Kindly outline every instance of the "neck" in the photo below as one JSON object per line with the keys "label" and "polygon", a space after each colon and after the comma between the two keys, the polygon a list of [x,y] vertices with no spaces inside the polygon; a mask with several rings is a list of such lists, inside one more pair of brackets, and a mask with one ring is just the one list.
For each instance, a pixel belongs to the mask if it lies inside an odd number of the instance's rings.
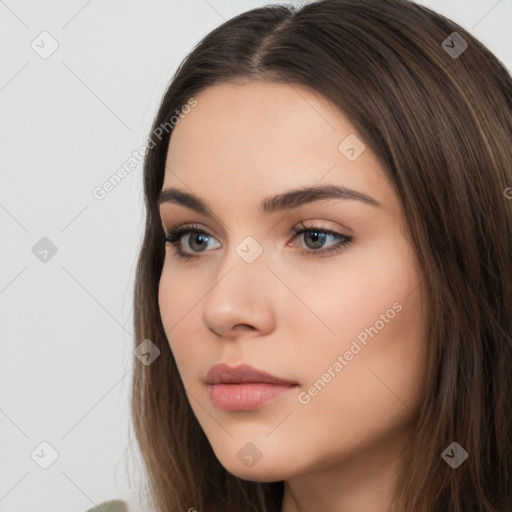
{"label": "neck", "polygon": [[342,462],[334,461],[319,468],[314,472],[290,478],[285,483],[282,512],[311,512],[315,511],[332,512],[400,512],[390,506],[393,500],[397,471],[402,458],[402,451],[411,433],[407,432],[391,440],[389,438],[378,446],[370,446],[362,453],[346,458]]}

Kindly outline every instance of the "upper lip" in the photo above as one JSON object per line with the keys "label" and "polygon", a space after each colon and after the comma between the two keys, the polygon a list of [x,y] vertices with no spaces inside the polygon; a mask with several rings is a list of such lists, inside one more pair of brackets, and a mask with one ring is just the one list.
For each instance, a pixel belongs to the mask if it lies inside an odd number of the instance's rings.
{"label": "upper lip", "polygon": [[269,383],[279,385],[295,385],[298,383],[285,379],[281,379],[263,371],[257,369],[245,364],[232,367],[224,363],[220,363],[213,366],[208,372],[205,378],[205,382],[209,384],[215,384],[262,383]]}

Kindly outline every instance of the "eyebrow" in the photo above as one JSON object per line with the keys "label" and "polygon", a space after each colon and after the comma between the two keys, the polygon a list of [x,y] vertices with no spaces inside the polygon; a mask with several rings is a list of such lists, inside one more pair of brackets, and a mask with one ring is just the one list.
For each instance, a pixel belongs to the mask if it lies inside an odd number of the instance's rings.
{"label": "eyebrow", "polygon": [[[376,207],[382,207],[381,203],[367,195],[352,189],[342,186],[331,184],[326,185],[314,186],[293,189],[277,195],[264,199],[259,208],[259,212],[263,214],[268,214],[296,208],[306,204],[322,200],[334,199],[347,200],[355,200]],[[206,216],[215,217],[213,212],[204,201],[194,195],[175,188],[168,188],[161,191],[157,200],[157,205],[158,209],[163,203],[174,203],[186,207]]]}

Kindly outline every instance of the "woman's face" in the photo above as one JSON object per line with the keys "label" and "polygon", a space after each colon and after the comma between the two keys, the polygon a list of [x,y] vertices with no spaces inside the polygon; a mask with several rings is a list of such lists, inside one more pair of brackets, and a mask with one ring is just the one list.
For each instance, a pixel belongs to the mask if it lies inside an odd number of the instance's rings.
{"label": "woman's face", "polygon": [[[195,225],[196,232],[182,234],[174,246],[168,243],[159,288],[159,303],[163,324],[191,406],[218,459],[228,471],[244,479],[259,481],[283,480],[364,461],[368,468],[395,455],[409,436],[422,395],[425,359],[426,305],[421,270],[407,236],[401,203],[374,155],[363,143],[351,123],[321,96],[301,86],[250,81],[244,85],[223,84],[211,86],[196,96],[197,104],[174,128],[167,158],[163,190],[175,189],[196,199],[169,194],[159,208],[165,230]],[[212,385],[207,372],[219,362],[234,367],[245,364],[286,381],[275,384],[250,374],[217,375],[224,383]],[[291,192],[312,187],[331,187],[330,191],[352,189],[339,195]],[[204,212],[194,207],[199,201],[208,207]],[[178,249],[195,259],[179,258]]]}

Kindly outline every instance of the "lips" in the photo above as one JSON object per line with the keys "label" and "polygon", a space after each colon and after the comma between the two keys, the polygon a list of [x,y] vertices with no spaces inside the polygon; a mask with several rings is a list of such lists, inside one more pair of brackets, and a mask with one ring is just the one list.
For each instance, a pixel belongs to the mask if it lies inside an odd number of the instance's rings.
{"label": "lips", "polygon": [[288,380],[281,379],[270,374],[254,368],[248,365],[244,364],[235,367],[231,367],[224,363],[213,365],[204,379],[207,384],[230,384],[253,383],[265,383],[279,385],[296,385],[299,383]]}
{"label": "lips", "polygon": [[225,411],[248,411],[260,408],[266,403],[285,396],[293,389],[297,387],[298,383],[288,380],[279,378],[267,373],[244,364],[234,367],[221,363],[212,367],[205,378],[208,388],[210,398],[216,407]]}

